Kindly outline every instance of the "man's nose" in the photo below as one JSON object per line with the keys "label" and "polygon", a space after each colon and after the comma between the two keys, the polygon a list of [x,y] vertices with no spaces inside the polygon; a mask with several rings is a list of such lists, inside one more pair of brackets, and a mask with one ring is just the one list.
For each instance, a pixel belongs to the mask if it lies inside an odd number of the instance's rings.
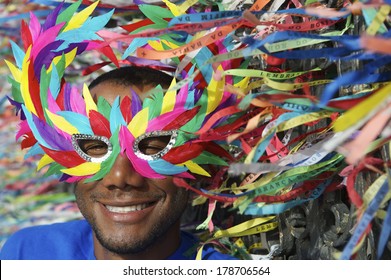
{"label": "man's nose", "polygon": [[131,163],[129,159],[124,155],[119,154],[110,171],[103,178],[101,182],[104,186],[113,188],[114,187],[120,188],[131,187],[140,187],[144,185],[144,177],[137,173]]}

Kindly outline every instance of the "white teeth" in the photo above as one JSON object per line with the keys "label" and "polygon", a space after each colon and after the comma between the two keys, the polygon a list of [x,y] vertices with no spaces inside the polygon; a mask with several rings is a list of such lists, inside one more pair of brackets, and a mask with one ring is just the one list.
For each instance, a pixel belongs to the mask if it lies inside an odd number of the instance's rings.
{"label": "white teeth", "polygon": [[111,212],[120,213],[126,213],[130,212],[139,211],[144,209],[149,205],[145,203],[141,204],[135,205],[132,206],[118,207],[113,206],[105,205],[107,209]]}

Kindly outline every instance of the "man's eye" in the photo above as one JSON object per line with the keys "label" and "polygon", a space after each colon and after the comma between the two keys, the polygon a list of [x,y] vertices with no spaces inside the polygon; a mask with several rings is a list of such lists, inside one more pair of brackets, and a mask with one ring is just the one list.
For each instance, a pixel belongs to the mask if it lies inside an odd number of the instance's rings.
{"label": "man's eye", "polygon": [[98,140],[78,140],[78,142],[79,146],[84,153],[92,157],[98,157],[96,158],[102,157],[106,155],[108,151],[108,146],[105,142]]}
{"label": "man's eye", "polygon": [[159,137],[148,137],[144,139],[143,139],[139,142],[138,147],[140,151],[141,152],[146,155],[153,155],[158,153],[164,149],[168,144],[170,141],[171,136],[161,136]]}

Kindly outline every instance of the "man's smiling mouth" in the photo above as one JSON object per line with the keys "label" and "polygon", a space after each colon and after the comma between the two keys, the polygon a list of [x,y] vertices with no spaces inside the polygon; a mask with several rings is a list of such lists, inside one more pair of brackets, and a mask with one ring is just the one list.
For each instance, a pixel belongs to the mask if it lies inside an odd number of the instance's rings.
{"label": "man's smiling mouth", "polygon": [[105,205],[105,206],[110,212],[117,213],[128,213],[138,211],[140,211],[150,206],[155,203],[142,203],[140,204],[128,206],[115,206]]}

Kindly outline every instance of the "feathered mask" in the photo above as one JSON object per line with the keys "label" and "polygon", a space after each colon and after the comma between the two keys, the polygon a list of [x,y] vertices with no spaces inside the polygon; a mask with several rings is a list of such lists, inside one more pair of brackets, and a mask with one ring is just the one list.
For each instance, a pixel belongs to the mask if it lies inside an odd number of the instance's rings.
{"label": "feathered mask", "polygon": [[[174,78],[166,93],[160,86],[142,102],[137,94],[129,88],[129,96],[120,100],[119,96],[111,105],[103,98],[94,101],[86,84],[80,94],[78,89],[65,82],[64,71],[77,55],[89,50],[107,48],[108,44],[102,41],[96,32],[103,28],[111,17],[112,12],[96,17],[89,17],[98,3],[96,3],[73,15],[80,3],[79,1],[60,13],[61,5],[56,8],[42,25],[38,21],[32,13],[29,26],[22,24],[24,51],[12,42],[16,65],[7,61],[13,77],[9,79],[12,85],[12,104],[21,111],[21,122],[17,138],[23,137],[22,148],[30,148],[26,156],[40,156],[38,168],[50,165],[47,174],[61,174],[61,180],[72,182],[84,179],[88,181],[99,180],[107,174],[120,153],[127,156],[138,173],[149,178],[162,178],[166,175],[194,178],[191,173],[209,176],[207,171],[200,166],[209,163],[221,165],[227,164],[222,158],[231,158],[223,148],[212,141],[201,140],[197,133],[218,111],[229,106],[233,106],[236,101],[231,95],[224,92],[224,78],[217,80],[213,78],[206,89],[200,90],[188,84],[179,88]],[[147,153],[140,147],[143,142],[156,137],[166,139],[165,146],[155,153]],[[209,127],[226,123],[227,118],[218,119],[214,117],[217,121]],[[92,149],[98,145],[99,154]]]}

